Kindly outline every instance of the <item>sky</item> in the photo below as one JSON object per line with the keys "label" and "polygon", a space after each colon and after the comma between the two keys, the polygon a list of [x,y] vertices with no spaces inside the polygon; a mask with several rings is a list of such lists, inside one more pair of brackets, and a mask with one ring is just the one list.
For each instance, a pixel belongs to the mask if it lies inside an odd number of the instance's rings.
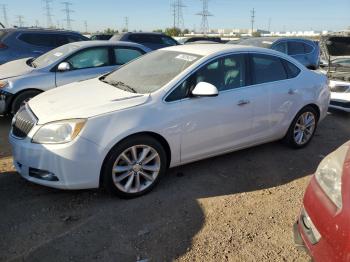
{"label": "sky", "polygon": [[[250,11],[255,8],[255,28],[267,29],[270,21],[270,31],[323,30],[331,30],[335,31],[345,29],[350,26],[350,0],[209,0],[209,12],[214,15],[208,18],[210,29],[250,28]],[[70,15],[73,19],[72,30],[85,30],[84,20],[87,22],[88,31],[102,31],[108,28],[121,30],[125,24],[125,16],[129,21],[129,31],[140,30],[144,31],[172,27],[173,21],[171,4],[172,0],[72,0],[68,0],[72,3],[71,8],[74,12]],[[40,26],[47,26],[43,0],[0,0],[0,4],[4,4],[7,9],[7,14],[10,25],[16,25],[17,15],[22,15],[25,26],[35,25],[37,19]],[[183,10],[183,16],[185,28],[200,30],[201,17],[195,14],[202,11],[202,0],[182,0],[184,5]],[[62,2],[67,0],[52,0],[52,20],[55,25],[59,24],[61,28],[66,27],[65,16]],[[4,21],[2,9],[0,9],[0,22]]]}

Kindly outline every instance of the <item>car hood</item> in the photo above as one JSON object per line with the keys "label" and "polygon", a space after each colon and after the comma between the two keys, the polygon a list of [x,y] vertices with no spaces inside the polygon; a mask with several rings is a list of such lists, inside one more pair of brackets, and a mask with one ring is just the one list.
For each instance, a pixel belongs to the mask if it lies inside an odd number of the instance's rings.
{"label": "car hood", "polygon": [[331,58],[331,60],[337,57],[339,57],[350,56],[350,37],[342,36],[330,36],[322,38],[320,45],[321,44],[323,54],[325,55],[327,59]]}
{"label": "car hood", "polygon": [[27,60],[30,58],[25,58],[23,59],[16,60],[3,64],[4,65],[0,65],[0,80],[19,76],[22,75],[32,72],[34,69],[27,64]]}
{"label": "car hood", "polygon": [[43,93],[36,97],[35,97],[28,102],[29,106],[38,119],[38,124],[42,124],[60,120],[76,118],[87,118],[92,117],[110,112],[137,106],[146,103],[149,98],[150,100],[150,95],[146,94],[136,94],[124,91],[115,87],[100,81],[97,77],[93,79],[69,84]]}

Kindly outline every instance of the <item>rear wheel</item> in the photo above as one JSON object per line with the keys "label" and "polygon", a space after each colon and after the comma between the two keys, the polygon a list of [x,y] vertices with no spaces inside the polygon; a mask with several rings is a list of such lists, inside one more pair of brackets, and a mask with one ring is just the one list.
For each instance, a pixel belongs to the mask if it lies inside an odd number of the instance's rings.
{"label": "rear wheel", "polygon": [[112,149],[105,162],[103,173],[103,185],[108,191],[124,198],[130,198],[140,196],[152,190],[156,185],[162,175],[166,172],[167,166],[167,159],[165,151],[161,144],[155,139],[149,136],[138,136],[136,137],[132,137],[122,142]]}
{"label": "rear wheel", "polygon": [[11,112],[13,115],[17,113],[17,112],[20,108],[23,105],[27,102],[32,98],[37,95],[41,93],[41,92],[36,90],[32,90],[30,91],[25,91],[16,96],[13,101],[12,104]]}
{"label": "rear wheel", "polygon": [[315,109],[311,106],[307,106],[300,111],[295,118],[292,123],[289,129],[285,138],[285,142],[292,147],[297,148],[302,148],[306,146],[312,139],[316,130],[317,126],[318,119],[318,115]]}

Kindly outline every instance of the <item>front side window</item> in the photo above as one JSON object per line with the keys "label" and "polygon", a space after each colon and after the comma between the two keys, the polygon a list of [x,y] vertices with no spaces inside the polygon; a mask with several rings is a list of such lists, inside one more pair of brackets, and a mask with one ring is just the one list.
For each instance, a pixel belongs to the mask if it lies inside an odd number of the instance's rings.
{"label": "front side window", "polygon": [[187,79],[176,88],[166,99],[167,103],[168,102],[179,100],[188,97],[190,93],[199,82],[206,82],[211,84],[218,88],[218,92],[222,91],[229,90],[245,86],[246,73],[245,70],[246,67],[245,62],[245,55],[232,55],[226,57],[217,59],[202,67],[194,73]]}
{"label": "front side window", "polygon": [[253,80],[254,84],[259,84],[287,79],[288,77],[287,73],[282,62],[280,58],[274,56],[259,54],[255,54],[253,55],[252,56],[252,69]]}
{"label": "front side window", "polygon": [[305,52],[304,44],[301,42],[296,42],[292,41],[294,42],[289,42],[288,45],[288,54],[291,55],[297,55],[304,54]]}
{"label": "front side window", "polygon": [[93,48],[82,51],[81,51],[74,55],[66,61],[71,65],[73,69],[77,69],[92,68],[96,67],[107,66],[110,64],[109,61],[109,55],[108,48]]}
{"label": "front side window", "polygon": [[178,75],[200,59],[201,56],[194,54],[171,51],[159,50],[152,52],[145,55],[140,58],[133,61],[108,75],[101,80],[120,89],[127,91],[144,94],[151,93],[161,88],[172,80]]}
{"label": "front side window", "polygon": [[125,64],[134,59],[142,55],[142,52],[139,50],[134,49],[125,47],[126,48],[120,47],[116,47],[118,48],[114,48],[114,52],[115,60],[117,65],[121,65]]}

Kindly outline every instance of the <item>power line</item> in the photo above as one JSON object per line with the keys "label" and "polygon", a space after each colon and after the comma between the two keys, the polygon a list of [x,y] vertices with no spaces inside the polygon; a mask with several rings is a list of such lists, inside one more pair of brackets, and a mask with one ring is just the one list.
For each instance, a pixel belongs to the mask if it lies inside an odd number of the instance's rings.
{"label": "power line", "polygon": [[2,6],[1,4],[2,9],[3,17],[6,28],[7,27],[9,26],[7,12],[7,7],[4,3]]}
{"label": "power line", "polygon": [[43,0],[43,1],[45,5],[44,7],[46,19],[48,29],[49,28],[53,27],[52,17],[53,15],[51,13],[51,5],[53,1],[54,0]]}
{"label": "power line", "polygon": [[210,0],[201,0],[203,4],[203,7],[201,12],[196,14],[202,17],[201,25],[201,29],[202,33],[207,34],[209,32],[209,28],[208,17],[210,16],[214,16],[209,12],[208,7],[208,1]]}
{"label": "power line", "polygon": [[61,10],[66,14],[66,19],[63,20],[66,21],[67,25],[67,29],[71,30],[72,29],[71,22],[75,20],[71,19],[71,13],[75,12],[69,7],[73,4],[72,3],[67,1],[68,2],[62,2],[63,6],[64,4],[64,9]]}
{"label": "power line", "polygon": [[16,23],[17,23],[19,27],[23,27],[24,25],[24,20],[23,22],[24,16],[22,15],[17,15],[16,18],[17,18]]}
{"label": "power line", "polygon": [[251,12],[251,34],[253,35],[254,30],[255,16],[255,9],[253,8]]}

